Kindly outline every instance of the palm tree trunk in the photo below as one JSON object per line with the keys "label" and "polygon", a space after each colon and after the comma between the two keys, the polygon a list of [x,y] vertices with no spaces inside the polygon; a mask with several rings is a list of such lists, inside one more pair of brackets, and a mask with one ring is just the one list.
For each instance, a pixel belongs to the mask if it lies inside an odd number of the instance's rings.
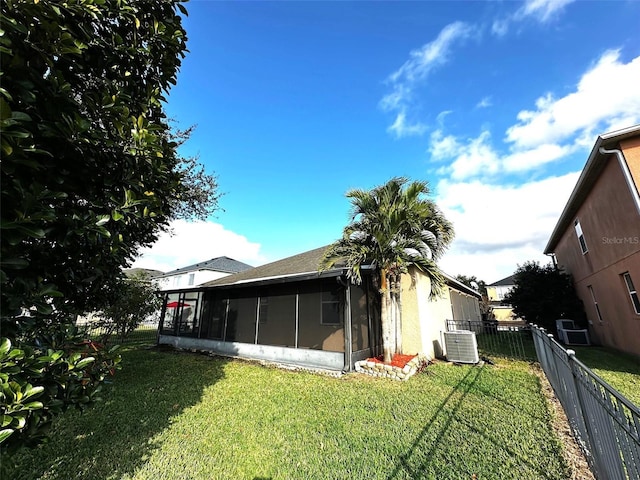
{"label": "palm tree trunk", "polygon": [[401,296],[401,278],[400,274],[395,276],[394,301],[395,316],[396,336],[396,353],[402,353],[402,319]]}
{"label": "palm tree trunk", "polygon": [[391,293],[386,271],[382,270],[381,273],[381,291],[382,295],[381,310],[381,323],[382,331],[383,353],[383,361],[386,363],[391,363],[395,348],[393,324],[391,317]]}

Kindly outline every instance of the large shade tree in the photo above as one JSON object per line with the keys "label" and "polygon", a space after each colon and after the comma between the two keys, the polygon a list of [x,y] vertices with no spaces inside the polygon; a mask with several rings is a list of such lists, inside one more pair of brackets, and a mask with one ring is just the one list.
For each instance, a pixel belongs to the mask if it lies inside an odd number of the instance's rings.
{"label": "large shade tree", "polygon": [[431,280],[431,297],[439,295],[444,284],[444,279],[436,263],[453,239],[454,233],[452,225],[445,217],[434,201],[428,198],[430,191],[427,183],[422,181],[410,181],[403,177],[394,177],[386,183],[371,190],[353,189],[345,195],[350,199],[352,207],[349,224],[345,227],[341,238],[327,248],[321,264],[322,271],[341,263],[346,266],[348,279],[357,284],[362,283],[362,267],[371,266],[376,273],[376,279],[381,295],[381,318],[384,362],[391,362],[393,354],[401,351],[401,275],[408,272],[410,266],[415,267]]}
{"label": "large shade tree", "polygon": [[2,56],[0,92],[1,192],[1,245],[0,292],[1,303],[0,382],[0,447],[20,446],[36,438],[54,414],[70,404],[89,405],[104,377],[115,364],[116,359],[103,359],[93,343],[78,351],[78,339],[72,336],[74,314],[103,308],[122,286],[122,267],[129,265],[140,247],[151,245],[175,217],[206,217],[215,209],[218,198],[216,180],[193,159],[182,159],[176,150],[185,134],[173,134],[162,106],[186,52],[186,33],[182,25],[183,6],[175,0],[82,0],[48,1],[5,0],[1,4],[0,52]]}
{"label": "large shade tree", "polygon": [[583,305],[576,293],[571,275],[562,271],[551,264],[541,265],[536,261],[528,261],[518,267],[514,275],[514,287],[508,292],[503,301],[512,305],[515,316],[522,318],[528,323],[535,324],[555,333],[555,320],[565,318],[572,319],[579,323],[583,323],[586,318]]}

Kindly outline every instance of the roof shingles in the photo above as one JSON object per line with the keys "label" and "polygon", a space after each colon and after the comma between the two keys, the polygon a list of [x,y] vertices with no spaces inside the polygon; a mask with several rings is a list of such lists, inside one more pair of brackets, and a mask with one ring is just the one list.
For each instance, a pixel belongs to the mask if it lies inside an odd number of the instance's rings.
{"label": "roof shingles", "polygon": [[225,256],[221,257],[218,257],[174,270],[166,273],[162,276],[171,276],[183,273],[200,270],[213,270],[225,273],[233,274],[253,269],[253,267],[249,265],[230,258]]}

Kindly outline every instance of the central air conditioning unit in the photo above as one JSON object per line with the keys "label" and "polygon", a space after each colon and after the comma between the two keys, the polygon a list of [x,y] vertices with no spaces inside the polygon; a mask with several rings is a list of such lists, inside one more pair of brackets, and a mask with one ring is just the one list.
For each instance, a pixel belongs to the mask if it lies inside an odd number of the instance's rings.
{"label": "central air conditioning unit", "polygon": [[587,329],[578,329],[573,320],[567,319],[557,319],[556,324],[557,332],[559,340],[566,345],[590,345],[590,341],[588,331]]}
{"label": "central air conditioning unit", "polygon": [[586,346],[590,345],[588,330],[585,329],[581,330],[564,330],[564,343],[567,345],[582,345]]}
{"label": "central air conditioning unit", "polygon": [[475,333],[471,331],[461,330],[444,332],[444,340],[446,351],[447,360],[456,363],[470,363],[474,364],[479,362],[479,358],[476,337]]}

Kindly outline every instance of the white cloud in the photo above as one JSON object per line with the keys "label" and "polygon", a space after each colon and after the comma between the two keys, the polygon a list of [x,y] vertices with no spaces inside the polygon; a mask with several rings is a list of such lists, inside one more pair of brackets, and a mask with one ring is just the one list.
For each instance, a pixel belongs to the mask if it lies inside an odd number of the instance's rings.
{"label": "white cloud", "polygon": [[452,276],[461,275],[473,276],[474,275],[488,283],[492,283],[513,274],[519,265],[527,261],[537,261],[544,265],[550,262],[550,258],[544,255],[541,250],[533,246],[527,246],[517,249],[513,248],[481,253],[481,254],[464,253],[458,252],[455,245],[438,263],[441,270]]}
{"label": "white cloud", "polygon": [[444,136],[441,129],[439,129],[432,132],[430,139],[429,153],[431,154],[433,160],[440,161],[438,160],[452,159],[462,148],[455,136],[451,135]]}
{"label": "white cloud", "polygon": [[429,152],[435,162],[449,161],[448,166],[440,168],[439,173],[449,175],[456,180],[475,178],[491,178],[502,173],[522,173],[537,169],[552,162],[557,162],[578,151],[589,149],[598,134],[640,123],[640,91],[637,87],[640,83],[640,56],[625,64],[619,61],[620,51],[610,51],[602,55],[595,65],[580,78],[574,91],[556,100],[551,94],[538,97],[534,110],[524,110],[518,113],[516,123],[507,128],[503,150],[492,144],[490,131],[482,131],[476,138],[460,139],[443,133],[442,129],[434,131],[430,137]]}
{"label": "white cloud", "polygon": [[528,149],[538,145],[564,141],[573,136],[588,133],[588,137],[594,138],[594,129],[598,128],[602,131],[609,131],[635,124],[640,122],[640,55],[626,64],[620,61],[620,52],[616,50],[604,53],[594,67],[585,73],[580,80],[575,91],[559,99],[554,99],[551,93],[539,98],[536,103],[536,110],[522,110],[518,115],[518,122],[507,130],[505,139],[519,149]]}
{"label": "white cloud", "polygon": [[527,0],[523,6],[516,12],[516,18],[534,17],[534,18],[543,23],[548,22],[555,15],[564,9],[565,6],[575,1],[576,0]]}
{"label": "white cloud", "polygon": [[455,42],[469,37],[473,31],[470,25],[463,22],[458,21],[445,26],[441,31],[436,39],[431,42],[426,44],[419,48],[410,52],[410,59],[405,62],[400,69],[390,75],[390,79],[394,84],[399,83],[407,83],[410,85],[422,80],[436,67],[445,63],[448,61],[451,49]]}
{"label": "white cloud", "polygon": [[412,124],[408,124],[406,119],[406,115],[404,111],[402,111],[397,114],[395,122],[390,126],[388,127],[387,131],[394,134],[398,138],[415,135],[420,135],[424,133],[427,127],[423,123],[417,122]]}
{"label": "white cloud", "polygon": [[411,97],[411,88],[407,85],[401,84],[394,85],[392,93],[385,95],[380,102],[380,107],[385,111],[392,111],[404,109],[405,105]]}
{"label": "white cloud", "polygon": [[561,160],[581,149],[589,147],[593,142],[594,135],[588,137],[589,143],[584,143],[588,138],[581,138],[564,145],[545,143],[525,149],[516,149],[508,153],[501,154],[492,144],[490,131],[484,130],[477,137],[462,140],[452,135],[444,135],[440,129],[431,133],[428,151],[433,162],[443,163],[449,161],[446,165],[439,169],[438,173],[459,181],[475,178],[495,179],[504,173],[524,173]]}
{"label": "white cloud", "polygon": [[491,30],[493,34],[497,36],[503,36],[507,34],[509,27],[510,19],[497,19],[493,22]]}
{"label": "white cloud", "polygon": [[490,282],[512,274],[517,265],[529,260],[545,260],[542,252],[578,178],[580,172],[572,172],[564,175],[517,185],[495,185],[478,181],[460,182],[441,180],[438,185],[437,202],[449,220],[453,222],[456,233],[456,238],[450,250],[442,260],[440,264],[444,271],[452,275],[461,274],[475,275]]}
{"label": "white cloud", "polygon": [[193,222],[188,222],[184,220],[178,220],[171,223],[173,233],[163,233],[152,247],[141,250],[139,258],[134,262],[133,267],[153,269],[165,272],[221,256],[225,256],[255,266],[265,263],[265,259],[260,253],[261,244],[250,242],[246,237],[225,229],[221,224],[201,221]]}
{"label": "white cloud", "polygon": [[576,0],[527,0],[517,11],[507,17],[494,20],[491,30],[494,35],[503,36],[507,34],[512,23],[522,22],[526,19],[532,19],[540,23],[547,23],[557,17],[567,5],[574,2]]}
{"label": "white cloud", "polygon": [[487,108],[492,106],[492,101],[491,97],[484,97],[477,103],[476,108]]}
{"label": "white cloud", "polygon": [[576,151],[573,146],[562,146],[554,144],[542,144],[533,148],[526,150],[513,153],[501,159],[500,162],[504,170],[510,172],[519,172],[528,171],[551,162],[561,159]]}
{"label": "white cloud", "polygon": [[388,81],[392,86],[392,92],[384,96],[380,102],[380,107],[386,112],[397,112],[396,120],[387,130],[397,135],[402,131],[406,135],[422,134],[425,130],[422,124],[416,123],[410,127],[406,127],[406,113],[408,105],[412,97],[414,88],[425,81],[426,77],[436,68],[446,63],[449,59],[451,50],[454,44],[471,36],[474,30],[470,25],[463,22],[455,22],[443,28],[436,39],[411,52],[407,61],[396,71],[388,77]]}
{"label": "white cloud", "polygon": [[494,151],[490,144],[490,132],[485,130],[477,138],[469,140],[466,144],[458,144],[459,148],[455,159],[450,166],[451,175],[453,179],[460,180],[480,175],[485,176],[492,175],[498,172],[500,167],[500,162],[498,154]]}

